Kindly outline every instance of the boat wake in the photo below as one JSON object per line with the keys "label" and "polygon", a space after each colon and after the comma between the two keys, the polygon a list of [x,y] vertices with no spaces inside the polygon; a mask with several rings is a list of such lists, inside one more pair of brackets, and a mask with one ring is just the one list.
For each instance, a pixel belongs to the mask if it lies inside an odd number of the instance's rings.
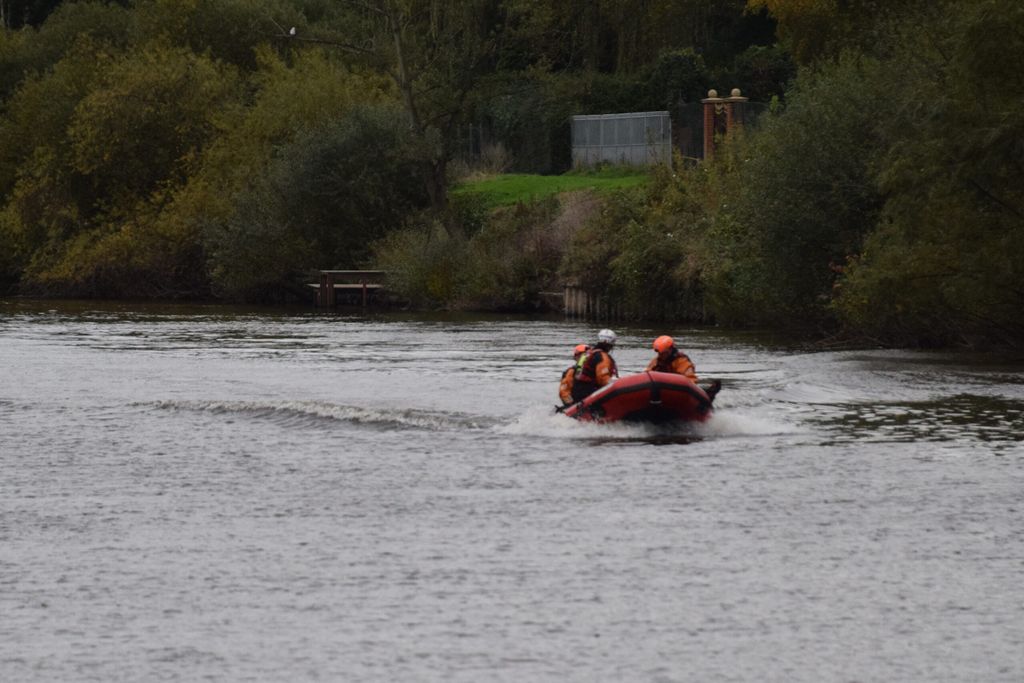
{"label": "boat wake", "polygon": [[393,430],[415,430],[435,432],[487,432],[498,435],[554,439],[617,441],[682,442],[710,439],[788,434],[806,431],[774,414],[770,415],[751,407],[717,411],[706,423],[654,424],[620,422],[600,424],[583,422],[555,413],[549,406],[534,406],[511,420],[472,414],[405,408],[379,408],[345,405],[316,401],[230,401],[164,400],[134,404],[138,409],[182,413],[196,413],[229,420],[243,419],[264,422],[286,428],[329,429],[345,426],[384,431]]}
{"label": "boat wake", "polygon": [[383,430],[403,429],[435,431],[459,431],[487,429],[493,425],[480,416],[456,413],[410,409],[384,409],[342,405],[310,401],[283,401],[265,402],[243,401],[178,401],[168,400],[136,405],[162,411],[203,413],[218,416],[229,416],[270,422],[283,427],[316,427],[327,428],[343,424],[354,425]]}

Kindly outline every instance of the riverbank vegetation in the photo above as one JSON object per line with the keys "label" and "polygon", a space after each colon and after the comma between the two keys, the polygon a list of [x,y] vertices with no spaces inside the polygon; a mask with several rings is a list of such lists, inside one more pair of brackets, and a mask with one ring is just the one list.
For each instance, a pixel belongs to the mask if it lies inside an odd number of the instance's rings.
{"label": "riverbank vegetation", "polygon": [[589,191],[599,195],[606,195],[615,191],[639,186],[648,182],[650,174],[642,169],[623,167],[609,167],[591,171],[568,172],[560,175],[518,174],[514,173],[498,174],[484,174],[462,181],[453,188],[451,196],[462,198],[467,202],[478,202],[487,208],[537,202],[551,196],[573,191]]}
{"label": "riverbank vegetation", "polygon": [[[616,301],[632,316],[677,321],[784,327],[874,343],[908,345],[1021,345],[1024,341],[1024,7],[1012,0],[931,1],[919,0],[713,0],[705,3],[500,0],[370,0],[354,3],[313,0],[96,0],[32,3],[30,10],[5,14],[0,41],[0,290],[31,295],[276,301],[303,297],[310,269],[373,266],[389,270],[392,290],[415,305],[497,310],[540,310],[567,281]],[[677,158],[671,169],[569,173],[568,118],[573,114],[667,109],[675,118],[712,88],[739,87],[768,111],[720,144],[712,162]]]}

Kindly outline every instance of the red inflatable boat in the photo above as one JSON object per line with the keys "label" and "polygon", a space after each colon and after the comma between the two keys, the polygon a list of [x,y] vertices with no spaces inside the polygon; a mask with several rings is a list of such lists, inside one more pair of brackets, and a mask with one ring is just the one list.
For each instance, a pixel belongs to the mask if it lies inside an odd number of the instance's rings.
{"label": "red inflatable boat", "polygon": [[682,375],[650,371],[621,378],[592,394],[583,401],[567,408],[564,414],[582,421],[609,422],[620,421],[647,422],[659,424],[669,422],[705,422],[712,414],[712,398],[698,385]]}

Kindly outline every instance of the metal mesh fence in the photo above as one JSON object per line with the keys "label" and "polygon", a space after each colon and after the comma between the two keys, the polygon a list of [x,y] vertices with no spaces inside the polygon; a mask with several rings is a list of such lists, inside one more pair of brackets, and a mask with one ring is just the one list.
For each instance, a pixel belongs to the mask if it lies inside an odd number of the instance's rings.
{"label": "metal mesh fence", "polygon": [[581,115],[572,117],[572,162],[574,167],[586,167],[606,163],[636,166],[646,166],[671,162],[672,140],[672,125],[668,111],[597,115]]}

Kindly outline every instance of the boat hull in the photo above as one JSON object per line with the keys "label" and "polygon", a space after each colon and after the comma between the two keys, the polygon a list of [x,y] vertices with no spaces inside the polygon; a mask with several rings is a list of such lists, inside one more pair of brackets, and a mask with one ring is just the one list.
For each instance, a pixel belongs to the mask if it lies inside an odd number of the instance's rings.
{"label": "boat hull", "polygon": [[695,383],[684,376],[672,373],[645,372],[622,378],[592,394],[583,401],[570,407],[564,411],[566,415],[582,421],[605,422],[642,422],[658,424],[706,421],[712,415],[712,402],[705,391]]}

